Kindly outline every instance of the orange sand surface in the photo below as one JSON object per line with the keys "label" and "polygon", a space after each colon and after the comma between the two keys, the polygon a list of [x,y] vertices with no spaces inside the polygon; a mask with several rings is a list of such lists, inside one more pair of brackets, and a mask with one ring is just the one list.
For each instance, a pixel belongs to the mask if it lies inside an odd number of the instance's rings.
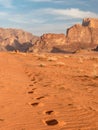
{"label": "orange sand surface", "polygon": [[82,54],[75,54],[71,55],[61,54],[36,54],[14,53],[5,53],[1,52],[0,55],[0,130],[98,130],[98,53]]}

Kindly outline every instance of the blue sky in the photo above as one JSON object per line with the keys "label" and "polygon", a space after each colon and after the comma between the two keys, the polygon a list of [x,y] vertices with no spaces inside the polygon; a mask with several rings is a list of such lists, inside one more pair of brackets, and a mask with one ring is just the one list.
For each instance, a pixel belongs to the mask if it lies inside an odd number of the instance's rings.
{"label": "blue sky", "polygon": [[22,29],[29,32],[33,33],[35,35],[41,35],[45,33],[66,33],[66,29],[76,23],[81,23],[83,18],[88,17],[93,17],[98,18],[98,0],[0,0],[0,27],[9,28],[17,28]]}

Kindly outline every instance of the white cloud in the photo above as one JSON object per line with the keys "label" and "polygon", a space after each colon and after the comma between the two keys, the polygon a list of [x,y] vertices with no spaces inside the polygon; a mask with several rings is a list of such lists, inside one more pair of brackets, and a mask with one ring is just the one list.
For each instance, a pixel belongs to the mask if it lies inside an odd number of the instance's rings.
{"label": "white cloud", "polygon": [[77,8],[63,9],[56,9],[52,8],[48,8],[46,9],[42,9],[38,11],[43,12],[43,14],[50,14],[56,16],[62,16],[66,17],[66,16],[70,18],[78,18],[91,17],[98,17],[98,14],[95,13],[90,11],[84,11]]}
{"label": "white cloud", "polygon": [[0,12],[0,18],[3,17],[7,16],[9,14],[6,12]]}

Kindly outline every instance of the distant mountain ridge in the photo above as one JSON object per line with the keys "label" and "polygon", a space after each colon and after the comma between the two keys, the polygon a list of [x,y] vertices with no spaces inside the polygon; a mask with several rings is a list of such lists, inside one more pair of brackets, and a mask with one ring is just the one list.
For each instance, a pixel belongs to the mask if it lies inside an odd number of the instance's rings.
{"label": "distant mountain ridge", "polygon": [[9,29],[0,28],[0,51],[11,51],[18,50],[24,52],[25,52],[30,48],[28,47],[32,47],[34,43],[38,40],[39,37],[35,36],[28,32],[22,31],[24,30],[17,29],[13,29],[9,28]]}

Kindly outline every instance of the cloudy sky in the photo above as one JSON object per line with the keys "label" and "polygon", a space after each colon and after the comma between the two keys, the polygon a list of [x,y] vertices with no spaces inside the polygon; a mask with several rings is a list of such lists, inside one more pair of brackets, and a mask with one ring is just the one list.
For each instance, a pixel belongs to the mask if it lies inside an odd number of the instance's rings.
{"label": "cloudy sky", "polygon": [[19,28],[32,33],[35,35],[41,35],[44,33],[66,33],[66,29],[76,23],[81,23],[82,19],[86,17],[94,17],[98,18],[98,0],[0,0],[0,27],[9,28]]}

